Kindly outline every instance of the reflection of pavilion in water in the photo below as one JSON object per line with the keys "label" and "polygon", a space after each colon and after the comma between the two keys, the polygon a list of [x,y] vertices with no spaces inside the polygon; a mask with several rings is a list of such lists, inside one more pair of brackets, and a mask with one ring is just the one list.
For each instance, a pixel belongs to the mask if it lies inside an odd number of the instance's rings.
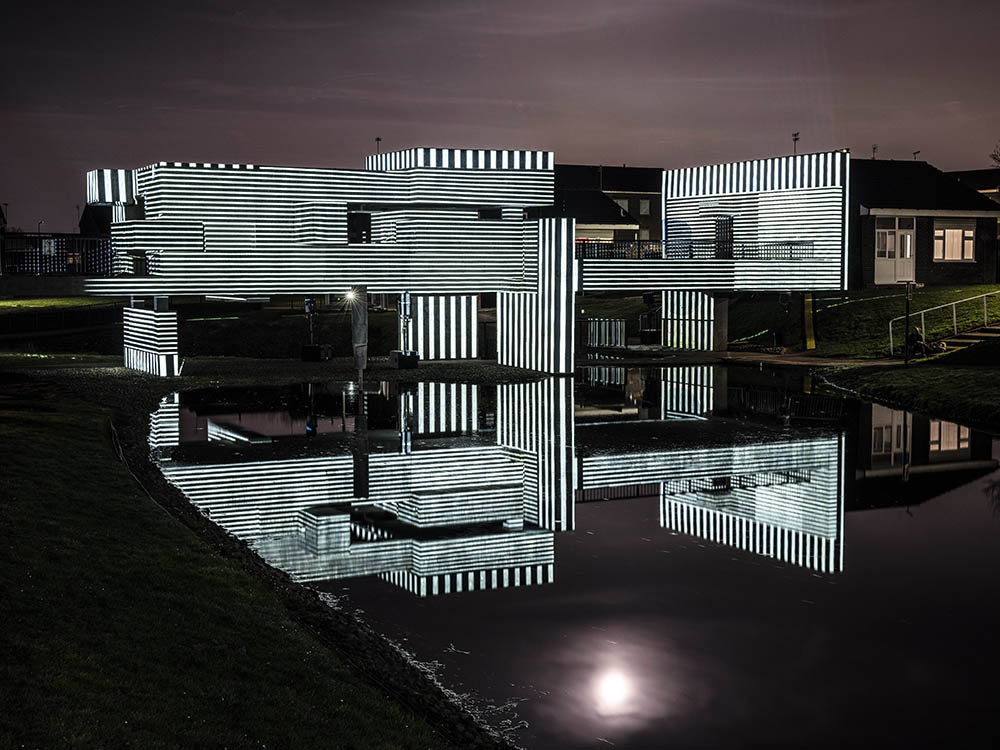
{"label": "reflection of pavilion in water", "polygon": [[[280,410],[265,408],[275,397],[246,392],[202,391],[166,399],[152,418],[150,440],[165,476],[218,525],[251,543],[267,561],[303,582],[376,574],[419,595],[550,582],[553,578],[554,532],[573,530],[575,501],[653,492],[659,494],[662,526],[830,573],[842,568],[844,438],[838,433],[789,434],[777,428],[711,416],[725,412],[725,369],[703,366],[663,369],[644,379],[630,371],[582,370],[577,379],[560,378],[491,387],[426,383],[398,392],[385,383],[363,391],[354,384],[303,387],[282,392]],[[288,438],[309,433],[309,442]]]}

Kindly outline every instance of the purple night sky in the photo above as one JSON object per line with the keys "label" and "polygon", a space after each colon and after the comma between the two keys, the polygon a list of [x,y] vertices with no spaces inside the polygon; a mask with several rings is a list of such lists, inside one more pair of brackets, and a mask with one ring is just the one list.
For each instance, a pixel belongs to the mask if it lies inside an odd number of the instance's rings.
{"label": "purple night sky", "polygon": [[1000,41],[1000,10],[994,0],[889,2],[848,0],[583,0],[298,2],[290,10],[273,3],[168,2],[156,6],[98,1],[87,3],[24,2],[4,9],[0,64],[0,203],[9,202],[10,223],[32,231],[41,218],[49,231],[75,231],[76,205],[85,201],[85,170],[100,167],[133,167],[161,160],[360,167],[379,135],[386,150],[419,145],[548,149],[558,161],[674,167],[788,153],[793,131],[801,131],[800,152],[845,147],[864,157],[877,142],[881,158],[910,159],[912,150],[942,169],[984,168],[1000,133],[996,48]]}

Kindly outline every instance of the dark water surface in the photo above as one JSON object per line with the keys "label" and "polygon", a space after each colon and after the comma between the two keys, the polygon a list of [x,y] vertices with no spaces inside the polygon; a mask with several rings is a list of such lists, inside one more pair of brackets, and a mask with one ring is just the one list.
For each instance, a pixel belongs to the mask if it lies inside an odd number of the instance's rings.
{"label": "dark water surface", "polygon": [[647,370],[587,367],[573,379],[551,379],[528,385],[358,384],[328,383],[286,388],[199,391],[165,400],[153,419],[151,444],[166,475],[219,524],[247,539],[273,564],[362,608],[365,618],[424,662],[438,662],[441,682],[460,693],[472,693],[491,721],[527,747],[627,747],[989,744],[996,735],[993,687],[999,667],[1000,480],[993,437],[955,424],[821,393],[805,375],[734,368],[688,367]]}

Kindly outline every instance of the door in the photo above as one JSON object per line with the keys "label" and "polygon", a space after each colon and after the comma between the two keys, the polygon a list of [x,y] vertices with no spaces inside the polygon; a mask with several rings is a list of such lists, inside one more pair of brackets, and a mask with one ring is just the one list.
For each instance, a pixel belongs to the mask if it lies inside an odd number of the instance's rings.
{"label": "door", "polygon": [[874,280],[876,284],[893,284],[914,281],[914,240],[915,234],[914,217],[876,217],[875,267]]}
{"label": "door", "polygon": [[899,282],[914,281],[914,217],[897,217],[895,281]]}

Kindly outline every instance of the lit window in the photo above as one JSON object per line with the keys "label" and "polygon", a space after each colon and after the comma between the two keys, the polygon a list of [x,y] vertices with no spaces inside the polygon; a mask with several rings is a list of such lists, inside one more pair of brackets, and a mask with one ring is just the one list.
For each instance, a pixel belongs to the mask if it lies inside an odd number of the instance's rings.
{"label": "lit window", "polygon": [[934,232],[934,251],[933,256],[935,261],[974,261],[975,226],[973,222],[952,222],[936,221]]}
{"label": "lit window", "polygon": [[628,208],[628,198],[622,198],[620,199],[615,199],[615,203],[620,207],[622,211],[627,213],[629,209]]}
{"label": "lit window", "polygon": [[650,215],[650,211],[651,201],[648,199],[639,199],[639,215]]}
{"label": "lit window", "polygon": [[969,448],[969,428],[950,422],[935,420],[930,420],[930,439],[929,444],[930,452],[937,452],[959,450]]}

